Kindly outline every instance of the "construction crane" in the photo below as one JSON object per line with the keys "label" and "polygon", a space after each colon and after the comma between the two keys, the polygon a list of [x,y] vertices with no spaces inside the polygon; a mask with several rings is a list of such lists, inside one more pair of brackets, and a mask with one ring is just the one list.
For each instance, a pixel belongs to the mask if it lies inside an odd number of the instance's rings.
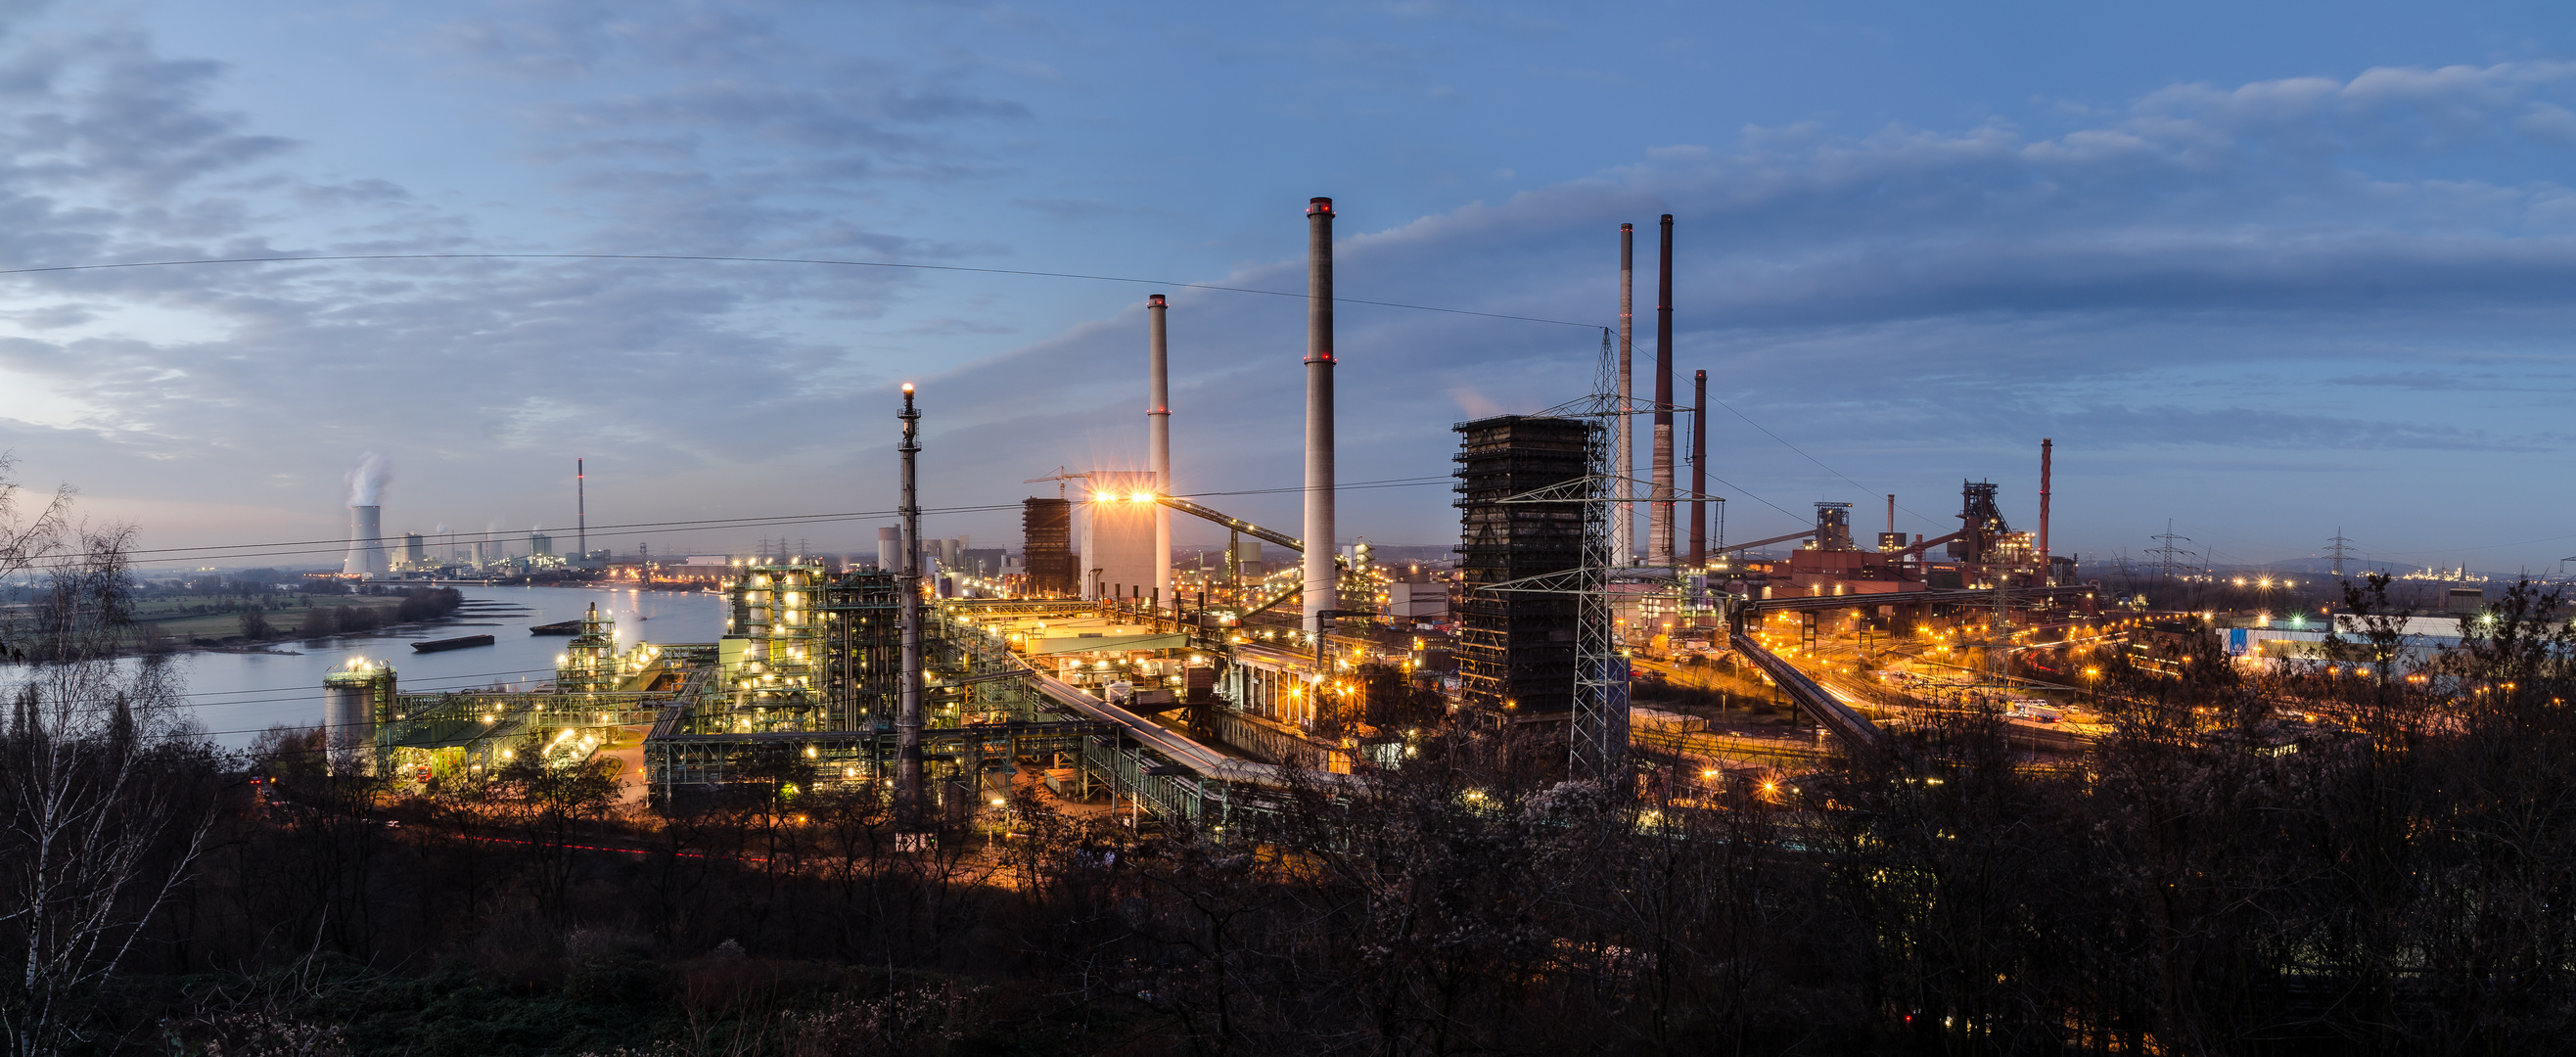
{"label": "construction crane", "polygon": [[1073,479],[1088,479],[1092,474],[1086,471],[1077,472],[1060,465],[1057,474],[1039,478],[1025,480],[1023,483],[1044,483],[1050,481],[1057,482],[1059,489],[1059,499],[1065,499],[1066,482]]}

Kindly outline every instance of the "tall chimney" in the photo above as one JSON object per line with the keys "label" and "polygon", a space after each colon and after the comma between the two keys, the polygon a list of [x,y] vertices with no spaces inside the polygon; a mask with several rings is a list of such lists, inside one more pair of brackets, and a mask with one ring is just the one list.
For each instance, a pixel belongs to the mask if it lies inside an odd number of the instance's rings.
{"label": "tall chimney", "polygon": [[1695,371],[1695,399],[1692,438],[1691,513],[1689,565],[1695,569],[1706,565],[1707,526],[1705,493],[1706,473],[1706,429],[1707,386],[1705,369]]}
{"label": "tall chimney", "polygon": [[2043,438],[2039,500],[2039,522],[2036,551],[2041,562],[2043,583],[2047,576],[2047,561],[2049,553],[2050,491],[2051,466],[2053,450],[2053,438]]}
{"label": "tall chimney", "polygon": [[586,478],[583,459],[577,457],[576,464],[577,498],[577,554],[586,557],[589,551],[586,538]]}
{"label": "tall chimney", "polygon": [[[1170,495],[1172,487],[1168,411],[1168,369],[1165,294],[1152,294],[1148,301],[1149,337],[1149,467],[1157,495]],[[1154,508],[1155,528],[1155,587],[1162,595],[1178,597],[1172,590],[1171,553],[1171,510],[1158,503]]]}
{"label": "tall chimney", "polygon": [[1303,593],[1305,624],[1319,638],[1325,631],[1323,611],[1338,608],[1335,522],[1334,341],[1331,198],[1317,197],[1309,201],[1309,295],[1305,433]]}
{"label": "tall chimney", "polygon": [[1674,557],[1673,522],[1674,509],[1673,416],[1672,262],[1673,215],[1663,214],[1661,220],[1656,371],[1650,484],[1649,565],[1672,566]]}
{"label": "tall chimney", "polygon": [[1887,494],[1886,499],[1886,507],[1887,533],[1892,534],[1896,533],[1895,502],[1895,494]]}
{"label": "tall chimney", "polygon": [[1631,501],[1635,495],[1633,418],[1629,402],[1632,396],[1633,280],[1633,223],[1620,224],[1619,318],[1615,442],[1618,481],[1614,488],[1623,501],[1614,508],[1612,548],[1615,562],[1624,567],[1636,559],[1633,539],[1635,504]]}

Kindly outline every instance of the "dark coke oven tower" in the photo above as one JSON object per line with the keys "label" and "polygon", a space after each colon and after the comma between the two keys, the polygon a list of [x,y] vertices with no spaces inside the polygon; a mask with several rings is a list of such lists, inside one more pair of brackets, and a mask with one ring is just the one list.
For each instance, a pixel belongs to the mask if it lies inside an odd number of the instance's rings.
{"label": "dark coke oven tower", "polygon": [[1071,504],[1066,498],[1032,498],[1025,500],[1023,554],[1028,583],[1027,594],[1039,597],[1073,597],[1079,590],[1075,556],[1071,552]]}
{"label": "dark coke oven tower", "polygon": [[1583,503],[1503,503],[1506,498],[1588,475],[1588,437],[1595,424],[1579,419],[1510,415],[1457,424],[1462,448],[1456,457],[1461,525],[1462,596],[1460,602],[1462,695],[1469,705],[1525,716],[1569,713],[1573,706],[1580,600],[1574,593],[1480,592],[1482,586],[1571,569],[1584,565],[1585,512]]}

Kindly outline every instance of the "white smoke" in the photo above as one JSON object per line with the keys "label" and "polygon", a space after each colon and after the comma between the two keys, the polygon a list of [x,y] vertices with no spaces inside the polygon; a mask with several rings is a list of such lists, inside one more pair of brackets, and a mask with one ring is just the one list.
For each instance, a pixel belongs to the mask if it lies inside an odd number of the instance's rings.
{"label": "white smoke", "polygon": [[357,465],[347,476],[349,491],[348,505],[354,507],[380,506],[384,488],[389,483],[391,474],[389,460],[378,453],[370,451],[362,455]]}

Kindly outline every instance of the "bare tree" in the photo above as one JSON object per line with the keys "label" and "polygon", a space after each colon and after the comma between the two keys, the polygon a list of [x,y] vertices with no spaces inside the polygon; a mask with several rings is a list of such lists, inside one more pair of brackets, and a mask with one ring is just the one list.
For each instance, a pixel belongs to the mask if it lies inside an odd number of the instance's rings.
{"label": "bare tree", "polygon": [[10,711],[0,734],[0,955],[14,969],[0,986],[0,1027],[9,1053],[53,1053],[78,1036],[84,1002],[124,961],[148,925],[188,878],[213,820],[212,761],[200,744],[186,740],[176,681],[160,657],[121,667],[115,658],[130,622],[129,529],[73,532],[66,529],[67,489],[32,520],[17,517],[13,484],[0,479],[0,575],[44,570],[43,587],[29,617],[9,631],[13,656],[26,658],[2,675]]}

